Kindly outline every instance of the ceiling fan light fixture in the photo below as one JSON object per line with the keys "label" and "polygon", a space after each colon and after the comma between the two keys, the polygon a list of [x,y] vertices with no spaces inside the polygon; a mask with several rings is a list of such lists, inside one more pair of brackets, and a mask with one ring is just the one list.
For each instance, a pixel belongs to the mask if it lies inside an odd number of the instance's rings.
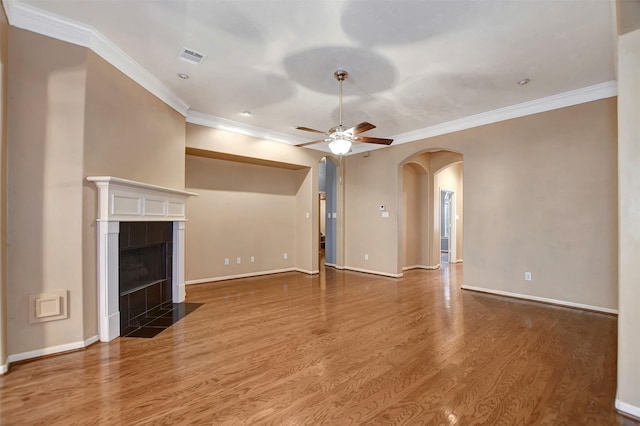
{"label": "ceiling fan light fixture", "polygon": [[394,139],[390,139],[360,136],[361,133],[374,129],[376,126],[367,122],[362,122],[354,126],[349,128],[343,125],[342,118],[342,83],[349,75],[347,71],[339,70],[334,73],[335,78],[339,84],[339,124],[326,132],[306,127],[296,126],[295,129],[326,135],[329,137],[308,142],[297,144],[297,146],[305,146],[323,142],[327,143],[331,152],[336,155],[344,155],[351,151],[352,142],[363,143],[370,143],[386,145],[390,145]]}
{"label": "ceiling fan light fixture", "polygon": [[346,154],[350,151],[352,143],[350,140],[346,139],[338,138],[329,143],[329,148],[333,154],[338,155],[342,155]]}

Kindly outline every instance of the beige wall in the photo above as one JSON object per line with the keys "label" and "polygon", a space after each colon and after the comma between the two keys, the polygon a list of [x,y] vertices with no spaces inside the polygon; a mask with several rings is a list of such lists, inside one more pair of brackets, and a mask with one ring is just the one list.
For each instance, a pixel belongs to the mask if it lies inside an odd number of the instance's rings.
{"label": "beige wall", "polygon": [[[639,139],[640,131],[640,96],[640,30],[619,37],[618,54],[619,79],[618,84],[618,124],[619,128],[618,167],[619,255],[618,265],[619,271],[618,364],[618,381],[616,406],[640,417],[640,337],[639,327],[640,323],[640,143]],[[620,407],[618,401],[627,405]]]}
{"label": "beige wall", "polygon": [[301,182],[295,194],[296,203],[294,212],[295,226],[295,268],[308,273],[318,273],[319,245],[318,239],[319,217],[318,194],[318,184],[317,168],[307,168],[300,170],[296,170],[295,175],[290,177],[292,181]]}
{"label": "beige wall", "polygon": [[426,183],[428,186],[428,176],[425,169],[414,163],[410,163],[402,166],[403,180],[402,178],[403,207],[402,211],[403,221],[401,228],[403,232],[402,238],[405,243],[398,246],[404,247],[404,253],[401,253],[400,258],[404,257],[403,267],[409,267],[426,264],[423,257],[423,225],[427,220],[426,215],[427,211],[423,207],[425,200],[423,196],[424,189]]}
{"label": "beige wall", "polygon": [[[184,190],[184,162],[185,136],[184,117],[93,53],[86,49],[11,27],[9,49],[10,104],[9,109],[9,172],[11,176],[9,191],[9,240],[11,248],[8,259],[8,351],[12,355],[65,345],[80,345],[97,334],[97,304],[95,219],[97,202],[95,188],[84,179],[90,175],[109,175]],[[28,294],[58,289],[69,290],[69,319],[37,324],[28,322]]]}
{"label": "beige wall", "polygon": [[[346,158],[346,187],[348,204],[346,212],[346,245],[347,266],[395,274],[400,272],[396,260],[399,231],[396,216],[401,198],[397,196],[399,164],[414,153],[439,148],[461,153],[464,158],[464,283],[468,285],[613,309],[617,308],[616,187],[616,99],[607,99],[494,124],[372,152],[369,157],[354,155]],[[392,220],[381,218],[377,208],[380,202],[388,205]],[[524,282],[524,271],[533,272],[533,282]],[[368,252],[370,261],[365,263],[362,255]]]}
{"label": "beige wall", "polygon": [[[295,267],[297,263],[297,235],[300,230],[296,219],[298,215],[298,195],[310,169],[292,170],[192,156],[186,156],[186,178],[187,190],[200,194],[188,200],[187,209],[188,221],[185,234],[185,262],[186,280],[190,281],[278,270]],[[224,265],[224,258],[230,259],[230,265]],[[308,239],[302,238],[303,245],[309,244]],[[237,265],[236,258],[241,257],[241,264]],[[288,254],[288,260],[283,258],[284,253]],[[256,262],[249,262],[252,255]]]}
{"label": "beige wall", "polygon": [[[185,234],[187,255],[185,268],[187,281],[289,268],[310,272],[319,270],[317,257],[319,216],[318,195],[318,172],[320,159],[325,155],[321,152],[264,140],[188,123],[186,129],[186,147],[214,153],[244,157],[242,161],[267,160],[297,166],[298,170],[249,164],[237,161],[225,161],[188,156],[186,170],[188,191],[200,193],[196,183],[217,179],[216,192],[206,192],[200,197],[190,198],[187,208],[188,221]],[[277,182],[285,183],[287,197],[291,197],[292,204],[290,213],[267,212],[287,219],[294,240],[275,251],[273,246],[265,253],[262,248],[249,251],[243,249],[241,254],[233,254],[233,250],[222,247],[223,251],[216,255],[222,258],[228,257],[235,262],[235,257],[242,256],[242,265],[219,269],[220,263],[213,265],[198,265],[198,259],[190,258],[192,254],[200,258],[206,254],[197,254],[200,247],[207,247],[209,234],[197,231],[210,229],[212,217],[206,212],[216,204],[213,200],[223,195],[227,197],[239,197],[243,192],[248,201],[252,196],[269,206],[269,198],[259,189],[277,176],[287,177]],[[247,218],[249,224],[255,224],[255,235],[246,237],[243,241],[255,246],[254,240],[269,241],[274,230],[268,229],[271,220],[261,219],[258,211],[252,216]],[[225,232],[235,235],[243,235],[242,228],[226,227]],[[256,259],[254,266],[244,261],[253,255]],[[216,169],[226,164],[226,176]],[[203,168],[203,164],[218,164],[216,168]],[[288,256],[287,262],[282,258],[286,248]]]}
{"label": "beige wall", "polygon": [[[84,125],[84,176],[113,176],[176,189],[184,189],[185,175],[184,155],[185,149],[185,118],[90,50],[87,55],[86,107]],[[97,213],[97,191],[92,183],[85,181],[83,185],[83,280],[85,285],[84,310],[84,339],[97,334],[96,236],[95,221]]]}
{"label": "beige wall", "polygon": [[[390,274],[401,274],[401,262],[399,258],[399,225],[400,213],[399,204],[402,200],[402,195],[399,191],[400,159],[386,155],[392,148],[371,152],[369,156],[353,155],[345,158],[344,174],[346,207],[345,212],[345,238],[344,265],[347,267]],[[389,216],[384,218],[379,209],[379,205],[385,205]],[[367,254],[368,260],[364,259]]]}
{"label": "beige wall", "polygon": [[0,4],[0,366],[7,365],[7,285],[6,276],[7,272],[6,255],[7,195],[7,127],[8,123],[7,119],[8,57],[8,26],[7,19],[2,6]]}
{"label": "beige wall", "polygon": [[[8,350],[11,355],[83,340],[82,208],[84,119],[86,68],[86,49],[21,30],[9,28],[9,81],[8,137],[9,199],[8,240],[10,249],[8,255]],[[30,293],[46,292],[50,290],[67,290],[69,295],[69,319],[30,325],[28,317],[28,297]]]}
{"label": "beige wall", "polygon": [[178,189],[184,189],[185,173],[184,159],[185,145],[185,118],[153,95],[92,52],[88,52],[87,96],[85,130],[85,153],[84,157],[86,174],[107,175]]}

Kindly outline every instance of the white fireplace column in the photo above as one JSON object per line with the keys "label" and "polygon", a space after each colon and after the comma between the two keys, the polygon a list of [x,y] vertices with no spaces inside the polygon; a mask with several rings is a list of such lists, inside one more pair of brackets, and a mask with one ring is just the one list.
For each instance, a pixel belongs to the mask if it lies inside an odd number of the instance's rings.
{"label": "white fireplace column", "polygon": [[120,335],[119,286],[119,234],[120,222],[151,222],[156,221],[173,222],[172,298],[174,303],[184,302],[186,294],[184,280],[184,257],[185,207],[187,197],[198,194],[107,176],[86,177],[98,187],[98,213],[96,221],[97,237],[98,330],[100,340],[104,342],[112,340]]}

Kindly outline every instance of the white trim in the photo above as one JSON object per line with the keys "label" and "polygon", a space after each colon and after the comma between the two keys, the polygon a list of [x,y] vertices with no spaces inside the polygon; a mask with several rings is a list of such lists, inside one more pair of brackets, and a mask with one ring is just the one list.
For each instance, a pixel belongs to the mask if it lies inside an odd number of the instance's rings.
{"label": "white trim", "polygon": [[455,264],[459,263],[463,263],[463,259],[456,259],[458,260],[449,261],[449,263]]}
{"label": "white trim", "polygon": [[440,264],[435,265],[431,266],[425,265],[418,265],[406,266],[402,268],[403,271],[417,269],[432,270],[436,270],[440,268]]}
{"label": "white trim", "polygon": [[189,106],[158,79],[129,56],[117,46],[93,27],[37,8],[30,5],[12,0],[5,0],[8,19],[12,26],[27,30],[59,40],[80,46],[88,48],[182,115],[186,117]]}
{"label": "white trim", "polygon": [[87,347],[94,343],[98,342],[99,340],[99,336],[97,335],[95,335],[85,340],[84,343],[85,347]]}
{"label": "white trim", "polygon": [[591,86],[538,99],[482,113],[408,132],[402,133],[392,136],[395,145],[455,132],[488,124],[571,106],[606,98],[617,96],[617,81],[610,81]]}
{"label": "white trim", "polygon": [[54,354],[82,349],[98,341],[98,336],[96,335],[82,341],[74,342],[66,344],[54,346],[36,350],[10,355],[7,360],[7,365],[11,363],[20,361]]}
{"label": "white trim", "polygon": [[385,276],[395,278],[402,278],[403,274],[402,273],[398,274],[384,272],[380,271],[370,270],[362,268],[352,267],[346,266],[341,269],[347,270],[364,273]]}
{"label": "white trim", "polygon": [[398,274],[389,273],[361,268],[346,266],[340,266],[333,264],[329,263],[325,263],[325,267],[326,266],[332,267],[339,270],[346,270],[370,274],[390,277],[395,278],[401,278],[404,276],[402,273]]}
{"label": "white trim", "polygon": [[210,115],[192,110],[188,110],[186,117],[186,122],[212,128],[223,130],[235,133],[292,145],[309,142],[309,139],[274,131],[260,127]]}
{"label": "white trim", "polygon": [[3,375],[7,373],[9,368],[9,364],[7,359],[7,362],[4,364],[0,365],[0,375]]}
{"label": "white trim", "polygon": [[615,408],[622,413],[632,416],[636,418],[640,419],[640,407],[635,406],[622,401],[616,397],[615,402]]}
{"label": "white trim", "polygon": [[184,261],[186,206],[186,198],[197,194],[185,191],[108,176],[92,176],[85,178],[97,186],[98,209],[96,221],[97,243],[96,253],[97,257],[98,317],[99,339],[105,342],[111,341],[120,335],[119,287],[119,237],[120,221],[160,221],[173,223],[173,238],[172,299],[173,303],[180,303],[185,300],[184,275]]}
{"label": "white trim", "polygon": [[173,261],[172,284],[172,303],[181,303],[185,301],[186,297],[186,292],[184,279],[185,273],[185,233],[186,225],[184,221],[173,221],[173,250],[172,257]]}
{"label": "white trim", "polygon": [[504,296],[533,301],[569,307],[601,312],[611,314],[618,314],[618,310],[614,309],[590,305],[566,301],[516,293],[509,292],[466,285],[462,285],[461,288],[463,289]]}
{"label": "white trim", "polygon": [[185,221],[186,199],[190,196],[197,196],[195,193],[108,176],[90,176],[85,179],[94,183],[98,190],[98,221]]}
{"label": "white trim", "polygon": [[189,280],[185,281],[185,285],[189,285],[205,283],[223,281],[244,278],[275,274],[289,272],[301,272],[308,273],[305,271],[303,271],[297,268],[285,268],[283,269],[272,270],[238,274],[207,278],[201,279]]}
{"label": "white trim", "polygon": [[302,273],[306,274],[311,275],[319,274],[319,270],[308,270],[300,268],[295,268],[296,271]]}

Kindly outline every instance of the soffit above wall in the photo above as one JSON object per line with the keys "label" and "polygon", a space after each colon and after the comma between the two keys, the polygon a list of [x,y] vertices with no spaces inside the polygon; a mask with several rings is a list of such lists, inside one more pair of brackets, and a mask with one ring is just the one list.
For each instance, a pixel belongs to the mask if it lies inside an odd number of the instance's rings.
{"label": "soffit above wall", "polygon": [[618,10],[618,16],[619,34],[621,35],[640,29],[640,0],[617,0]]}
{"label": "soffit above wall", "polygon": [[308,166],[294,164],[268,160],[232,154],[218,152],[201,149],[186,147],[186,154],[196,156],[222,160],[248,164],[260,165],[264,166],[280,168],[282,169],[297,170],[308,169]]}

